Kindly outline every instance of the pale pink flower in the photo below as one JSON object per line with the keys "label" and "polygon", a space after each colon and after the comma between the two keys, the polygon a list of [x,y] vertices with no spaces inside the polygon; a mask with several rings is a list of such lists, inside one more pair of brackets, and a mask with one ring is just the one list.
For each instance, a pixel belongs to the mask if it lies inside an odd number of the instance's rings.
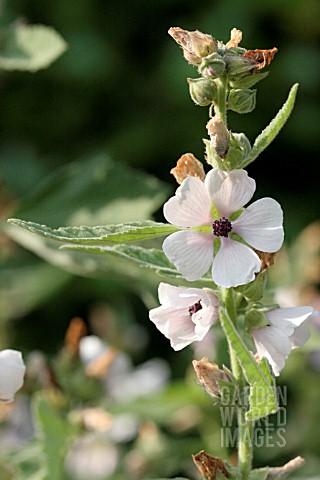
{"label": "pale pink flower", "polygon": [[150,319],[164,336],[169,339],[172,347],[176,351],[180,350],[195,341],[201,341],[218,318],[218,298],[213,294],[204,289],[178,287],[163,283],[160,283],[158,291],[159,299],[161,306],[151,310],[149,314]]}
{"label": "pale pink flower", "polygon": [[[275,252],[280,249],[283,242],[284,234],[282,223],[283,215],[280,205],[272,198],[263,198],[254,202],[247,208],[234,220],[230,216],[241,209],[253,196],[255,189],[255,181],[249,177],[245,170],[234,170],[227,172],[217,169],[213,169],[207,174],[204,182],[194,177],[187,177],[177,190],[175,196],[169,199],[164,206],[164,215],[168,222],[174,225],[186,229],[173,233],[164,240],[163,249],[166,255],[184,277],[190,281],[198,280],[207,273],[212,264],[212,280],[218,285],[227,288],[249,283],[260,269],[260,259],[251,247],[264,252]],[[219,237],[221,243],[218,252],[214,257],[213,242]],[[234,239],[232,234],[237,234],[244,242]]]}
{"label": "pale pink flower", "polygon": [[0,351],[0,402],[13,402],[15,393],[22,387],[23,383],[24,376],[26,368],[22,358],[21,352],[15,350],[8,349]]}
{"label": "pale pink flower", "polygon": [[292,349],[303,345],[308,339],[310,334],[307,326],[303,323],[311,315],[313,311],[312,307],[306,306],[300,306],[298,307],[278,308],[265,313],[269,325],[262,327],[252,329],[252,333],[257,352],[260,358],[265,357],[269,362],[275,375],[278,376],[283,368],[288,357]]}

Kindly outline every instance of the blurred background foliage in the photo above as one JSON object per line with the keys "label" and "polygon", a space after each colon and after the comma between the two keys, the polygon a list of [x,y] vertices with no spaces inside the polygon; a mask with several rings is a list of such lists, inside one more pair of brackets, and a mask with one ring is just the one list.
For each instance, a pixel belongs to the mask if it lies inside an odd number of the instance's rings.
{"label": "blurred background foliage", "polygon": [[[242,46],[248,49],[279,48],[267,78],[258,85],[257,108],[252,115],[229,114],[229,127],[235,132],[244,131],[252,142],[278,111],[293,83],[300,83],[296,107],[286,127],[248,171],[257,181],[256,197],[272,196],[282,204],[285,214],[286,243],[270,275],[270,289],[283,307],[309,303],[319,309],[319,153],[320,3],[316,0],[269,0],[263,3],[250,0],[212,0],[199,3],[179,0],[116,0],[40,1],[12,0],[0,2],[0,29],[17,22],[52,26],[69,46],[57,61],[36,73],[0,70],[0,206],[3,223],[1,233],[0,308],[1,348],[21,348],[29,367],[27,382],[14,408],[4,408],[1,414],[2,471],[5,479],[117,479],[184,475],[198,479],[190,456],[203,448],[213,455],[225,458],[231,453],[221,446],[219,411],[198,387],[190,367],[191,359],[205,354],[219,363],[226,362],[226,345],[218,330],[205,344],[175,354],[149,321],[147,309],[156,306],[159,278],[120,262],[57,251],[56,246],[6,226],[6,219],[14,216],[56,227],[66,225],[119,223],[123,221],[152,218],[162,221],[162,204],[177,188],[170,171],[182,153],[191,152],[203,160],[208,109],[194,105],[189,97],[186,77],[197,77],[196,70],[186,63],[179,48],[166,33],[172,25],[191,30],[198,29],[226,42],[233,26],[243,30]],[[281,465],[296,455],[306,456],[305,478],[320,473],[319,442],[319,374],[320,370],[319,325],[315,321],[309,346],[291,356],[279,383],[288,388],[286,447],[256,448],[256,466]],[[114,373],[105,365],[104,375],[88,377],[84,361],[65,339],[71,320],[81,317],[85,333],[102,338]],[[103,407],[102,429],[87,425],[80,410],[86,407]],[[89,464],[93,469],[81,476]],[[31,424],[30,407],[35,415]]]}

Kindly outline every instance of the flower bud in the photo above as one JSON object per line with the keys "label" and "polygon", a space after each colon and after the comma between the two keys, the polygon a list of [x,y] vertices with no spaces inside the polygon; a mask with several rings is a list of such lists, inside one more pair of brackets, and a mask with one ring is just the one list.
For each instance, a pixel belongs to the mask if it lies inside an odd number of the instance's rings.
{"label": "flower bud", "polygon": [[263,312],[253,308],[246,312],[245,317],[246,328],[251,330],[253,328],[257,328],[264,327],[270,325],[270,323],[267,318]]}
{"label": "flower bud", "polygon": [[230,133],[230,146],[224,160],[230,169],[235,169],[240,168],[248,154],[249,154],[251,150],[251,146],[249,141],[247,137],[246,137],[244,133]]}
{"label": "flower bud", "polygon": [[216,98],[217,92],[217,88],[216,84],[211,80],[203,77],[194,79],[190,78],[187,79],[189,86],[190,95],[195,104],[202,106],[206,106],[212,103]]}
{"label": "flower bud", "polygon": [[13,402],[15,393],[21,388],[23,384],[23,380],[26,368],[22,358],[21,352],[14,350],[8,349],[0,352],[0,402]]}
{"label": "flower bud", "polygon": [[249,113],[255,108],[256,104],[256,90],[244,89],[232,89],[229,94],[227,104],[229,109],[241,114],[245,113]]}
{"label": "flower bud", "polygon": [[202,58],[209,55],[217,50],[217,43],[212,36],[203,33],[198,30],[191,32],[184,30],[179,27],[171,27],[168,32],[183,50],[184,56],[189,63],[195,66],[200,65]]}
{"label": "flower bud", "polygon": [[199,73],[203,76],[212,79],[220,77],[225,74],[226,67],[226,63],[221,55],[215,52],[208,56],[202,59],[201,63],[198,69]]}
{"label": "flower bud", "polygon": [[241,75],[230,77],[229,78],[229,85],[233,88],[250,88],[263,79],[270,73],[268,72],[260,72],[256,73],[250,72],[249,74],[247,73]]}
{"label": "flower bud", "polygon": [[225,58],[227,69],[228,76],[232,78],[241,75],[245,73],[249,73],[256,67],[258,63],[254,60],[250,58],[246,58],[241,55],[230,54],[226,54],[224,58]]}

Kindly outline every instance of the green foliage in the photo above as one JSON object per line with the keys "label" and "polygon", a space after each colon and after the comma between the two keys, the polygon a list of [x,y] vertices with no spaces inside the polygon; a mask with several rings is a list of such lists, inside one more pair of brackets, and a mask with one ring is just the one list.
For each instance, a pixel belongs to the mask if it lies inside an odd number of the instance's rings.
{"label": "green foliage", "polygon": [[65,419],[63,419],[59,412],[55,409],[41,393],[33,397],[33,407],[37,433],[44,456],[42,458],[44,465],[43,472],[46,472],[43,479],[48,480],[57,480],[63,478],[63,470],[64,458],[67,451],[67,438],[70,433],[70,428]]}
{"label": "green foliage", "polygon": [[261,133],[256,139],[252,147],[251,151],[248,155],[243,161],[240,168],[245,168],[259,156],[271,143],[283,127],[290,116],[293,109],[298,88],[299,84],[294,84],[289,93],[287,101],[284,104],[275,117],[265,129]]}
{"label": "green foliage", "polygon": [[250,408],[246,413],[246,417],[247,421],[254,421],[276,412],[278,408],[275,385],[274,381],[268,369],[265,359],[258,365],[231,321],[229,317],[222,308],[220,311],[220,321],[228,340],[229,345],[234,350],[241,365],[244,375],[250,386],[250,397],[249,395]]}
{"label": "green foliage", "polygon": [[0,69],[9,70],[21,70],[35,72],[40,69],[46,68],[64,53],[68,46],[59,33],[55,31],[52,27],[41,25],[27,25],[23,23],[17,22],[12,25],[4,29],[0,33]]}
{"label": "green foliage", "polygon": [[61,227],[57,229],[52,229],[44,225],[40,225],[33,222],[28,222],[17,219],[9,219],[8,222],[21,227],[31,232],[50,239],[66,243],[74,243],[78,245],[94,245],[103,246],[109,243],[123,243],[154,238],[159,236],[168,235],[180,229],[169,224],[158,223],[151,221],[130,222],[125,224],[100,226]]}

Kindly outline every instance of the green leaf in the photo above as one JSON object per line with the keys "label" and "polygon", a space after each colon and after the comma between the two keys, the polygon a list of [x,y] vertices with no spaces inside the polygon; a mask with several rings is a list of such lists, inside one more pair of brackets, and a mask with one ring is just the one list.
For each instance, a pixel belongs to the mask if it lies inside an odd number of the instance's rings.
{"label": "green leaf", "polygon": [[275,117],[265,129],[261,133],[256,139],[254,143],[250,153],[245,158],[242,164],[239,168],[244,168],[256,159],[271,143],[280,131],[288,119],[293,109],[298,88],[299,84],[294,84],[291,89],[287,100],[283,106],[279,111]]}
{"label": "green leaf", "polygon": [[70,428],[67,422],[63,419],[55,408],[53,408],[43,394],[40,392],[33,397],[33,410],[36,423],[37,435],[41,443],[43,452],[45,457],[45,463],[47,470],[46,480],[56,480],[63,477],[63,471],[64,459],[68,447],[67,440]]}
{"label": "green leaf", "polygon": [[8,28],[0,32],[0,69],[9,70],[21,70],[33,72],[47,67],[59,57],[66,49],[67,45],[63,38],[51,27],[40,25],[28,25],[16,22]]}
{"label": "green leaf", "polygon": [[[184,278],[175,268],[173,264],[168,259],[162,250],[153,248],[149,249],[140,246],[123,244],[118,244],[114,246],[106,246],[102,247],[100,246],[72,245],[65,244],[67,245],[62,245],[61,249],[75,251],[89,254],[110,255],[125,259],[138,265],[139,266],[154,270],[159,275],[173,278],[182,279]],[[213,282],[211,278],[203,278],[197,282],[204,286],[213,286]]]}
{"label": "green leaf", "polygon": [[220,316],[221,324],[225,333],[229,344],[236,354],[246,379],[250,386],[250,397],[249,395],[250,409],[246,413],[246,421],[255,421],[261,418],[276,412],[278,408],[275,384],[273,379],[270,373],[265,358],[259,365],[255,360],[245,344],[243,340],[235,328],[231,320],[224,310],[220,309]]}
{"label": "green leaf", "polygon": [[84,245],[105,245],[106,242],[119,243],[135,241],[148,239],[170,234],[180,229],[169,224],[159,223],[148,220],[115,225],[97,226],[61,227],[57,229],[53,229],[44,225],[39,224],[18,219],[10,219],[7,221],[11,224],[16,225],[38,235],[54,240],[62,242],[73,243]]}

